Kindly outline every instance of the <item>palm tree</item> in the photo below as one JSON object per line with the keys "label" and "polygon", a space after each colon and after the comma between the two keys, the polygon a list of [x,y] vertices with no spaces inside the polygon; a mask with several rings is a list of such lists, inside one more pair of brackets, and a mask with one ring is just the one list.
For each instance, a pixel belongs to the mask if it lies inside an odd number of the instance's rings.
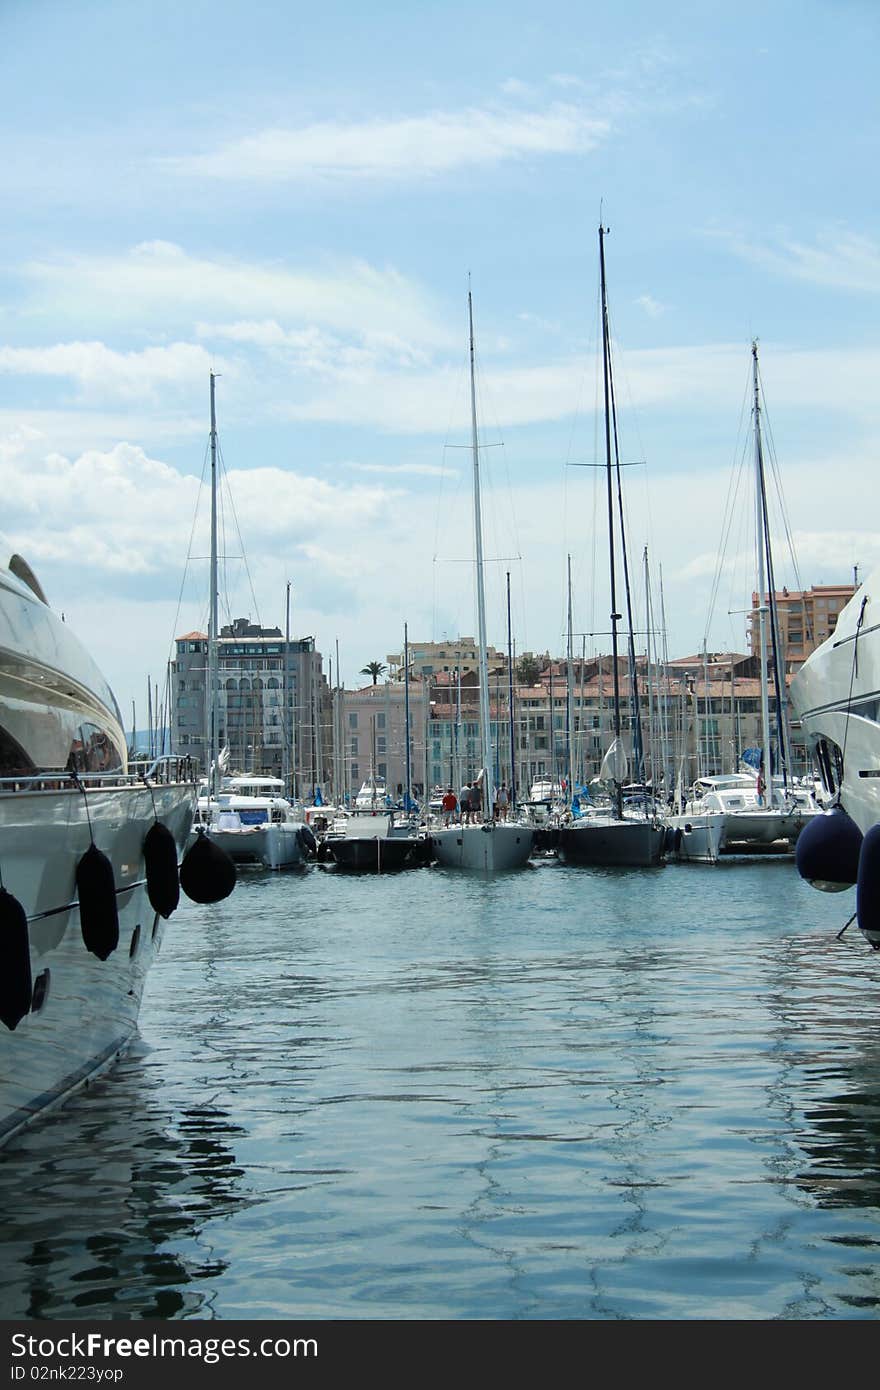
{"label": "palm tree", "polygon": [[521,684],[532,685],[538,682],[542,668],[538,659],[531,653],[524,653],[517,664],[516,673]]}
{"label": "palm tree", "polygon": [[367,663],[361,670],[360,674],[368,675],[372,676],[373,685],[377,685],[378,676],[384,673],[387,669],[385,664],[377,661]]}

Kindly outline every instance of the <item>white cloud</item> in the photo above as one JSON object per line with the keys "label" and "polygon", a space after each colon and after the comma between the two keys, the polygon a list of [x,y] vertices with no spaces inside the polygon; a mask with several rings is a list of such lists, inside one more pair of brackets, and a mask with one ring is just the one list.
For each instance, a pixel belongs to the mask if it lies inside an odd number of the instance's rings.
{"label": "white cloud", "polygon": [[451,471],[440,466],[421,464],[368,464],[353,462],[348,462],[347,467],[364,473],[392,475],[429,476],[443,477]]}
{"label": "white cloud", "polygon": [[190,393],[196,383],[205,383],[213,361],[201,346],[179,342],[163,347],[150,347],[134,352],[119,352],[98,341],[60,343],[45,347],[16,348],[0,346],[0,373],[69,378],[79,386],[82,399],[102,399],[139,400],[180,389]]}
{"label": "white cloud", "polygon": [[426,365],[429,359],[427,353],[390,332],[366,329],[354,344],[314,326],[298,329],[285,329],[275,319],[221,324],[198,323],[196,330],[198,336],[216,341],[228,340],[258,348],[282,357],[297,369],[309,371],[321,375],[355,375],[367,368],[382,366],[407,368]]}
{"label": "white cloud", "polygon": [[830,287],[872,293],[880,293],[880,245],[869,237],[845,229],[821,234],[813,246],[780,234],[772,244],[749,240],[740,235],[721,233],[719,238],[726,242],[730,250],[743,259],[780,275]]}
{"label": "white cloud", "polygon": [[[4,498],[4,525],[11,544],[38,563],[62,566],[78,555],[87,562],[77,576],[78,587],[105,589],[109,577],[129,583],[138,576],[160,576],[163,589],[178,582],[184,569],[194,518],[199,511],[195,545],[198,555],[207,553],[208,500],[201,500],[199,479],[182,474],[138,447],[120,443],[108,451],[90,449],[71,459],[57,453],[45,454],[41,438],[32,430],[0,441],[0,483]],[[323,534],[340,555],[350,553],[353,538],[393,507],[399,492],[377,484],[337,483],[276,468],[228,470],[225,496],[230,496],[249,555],[267,551],[279,555]],[[238,550],[237,540],[230,538],[228,549]]]}
{"label": "white cloud", "polygon": [[635,302],[650,318],[659,318],[665,311],[665,306],[647,293],[636,298]]}
{"label": "white cloud", "polygon": [[[331,391],[317,391],[282,408],[290,419],[321,421],[341,420],[397,433],[463,431],[469,427],[470,407],[463,370],[440,364],[435,370],[393,374],[367,370],[355,377],[339,373]],[[747,344],[702,346],[631,351],[618,357],[616,379],[620,406],[719,410],[726,420],[735,420],[750,367]],[[789,407],[826,405],[831,410],[863,413],[872,419],[877,413],[872,383],[880,373],[880,350],[797,352],[773,346],[762,353],[762,371],[774,413]],[[575,413],[586,382],[593,379],[595,361],[574,356],[539,366],[483,367],[480,376],[481,393],[489,406],[479,417],[506,427],[570,419]]]}
{"label": "white cloud", "polygon": [[270,129],[231,142],[210,153],[161,160],[162,167],[181,175],[250,182],[274,182],[315,176],[343,178],[420,177],[531,156],[583,153],[593,150],[608,136],[608,122],[575,105],[555,103],[543,110],[473,108],[450,112],[436,111],[420,116],[368,120],[359,124],[329,121],[293,129]]}
{"label": "white cloud", "polygon": [[121,255],[83,255],[28,262],[22,269],[34,292],[27,313],[119,325],[129,332],[131,324],[159,326],[163,332],[172,324],[231,320],[254,324],[264,320],[319,326],[341,333],[359,334],[373,342],[398,340],[401,344],[440,345],[453,341],[425,290],[391,268],[377,268],[364,261],[350,260],[321,269],[293,269],[277,263],[255,263],[229,257],[208,258],[190,255],[180,246],[162,241],[141,243]]}

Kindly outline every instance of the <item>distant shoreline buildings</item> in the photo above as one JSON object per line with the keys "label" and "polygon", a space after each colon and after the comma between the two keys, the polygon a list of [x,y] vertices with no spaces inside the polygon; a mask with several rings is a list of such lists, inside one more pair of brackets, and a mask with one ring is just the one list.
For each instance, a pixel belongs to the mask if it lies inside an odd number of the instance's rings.
{"label": "distant shoreline buildings", "polygon": [[[392,797],[402,794],[406,784],[406,704],[409,709],[411,787],[414,794],[471,780],[479,769],[477,648],[473,638],[408,643],[409,680],[403,652],[386,656],[387,675],[351,691],[324,674],[322,657],[311,636],[286,641],[279,628],[262,628],[241,617],[222,629],[218,643],[220,742],[229,748],[229,770],[283,776],[293,794],[309,800],[319,788],[324,800],[352,797],[369,776],[384,781]],[[738,770],[742,750],[760,745],[760,687],[756,593],[747,622],[747,653],[704,652],[662,664],[638,656],[632,673],[626,658],[618,658],[618,679],[628,712],[636,689],[638,716],[625,714],[622,733],[630,757],[639,743],[644,751],[643,775],[657,786],[681,775],[687,784],[699,775]],[[521,796],[538,776],[587,782],[596,775],[612,735],[613,674],[610,656],[578,657],[571,664],[550,654],[523,653],[515,662],[512,682],[506,653],[489,647],[489,697],[496,779],[516,786]],[[207,766],[207,634],[192,631],[176,638],[176,656],[171,665],[171,751],[195,757],[203,771]],[[831,631],[856,585],[823,585],[776,595],[785,682]],[[807,753],[794,728],[795,775],[809,772]]]}

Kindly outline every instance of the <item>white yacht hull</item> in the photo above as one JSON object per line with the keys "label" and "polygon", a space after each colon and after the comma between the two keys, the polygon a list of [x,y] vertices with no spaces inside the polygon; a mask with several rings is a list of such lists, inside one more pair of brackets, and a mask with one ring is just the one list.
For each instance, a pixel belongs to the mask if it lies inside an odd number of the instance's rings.
{"label": "white yacht hull", "polygon": [[722,854],[764,852],[773,845],[777,845],[783,850],[793,851],[797,838],[809,817],[800,811],[791,812],[769,808],[765,810],[756,809],[739,812],[722,813],[722,828],[719,849]]}
{"label": "white yacht hull", "polygon": [[[875,571],[841,612],[834,634],[812,653],[791,681],[791,701],[808,743],[815,752],[823,743],[829,751],[827,760],[817,756],[825,787],[829,799],[837,799],[864,834],[880,821],[880,631],[880,571]],[[831,783],[826,775],[830,766]]]}
{"label": "white yacht hull", "polygon": [[492,822],[478,825],[456,826],[432,830],[430,838],[437,862],[444,867],[489,873],[506,871],[522,867],[527,863],[532,850],[533,832],[530,827],[514,822]]}
{"label": "white yacht hull", "polygon": [[104,788],[87,792],[93,841],[112,861],[117,892],[120,943],[105,962],[89,952],[83,944],[75,878],[77,863],[91,842],[82,791],[15,791],[0,795],[3,885],[21,904],[28,918],[34,1005],[13,1031],[0,1024],[0,1144],[109,1065],[126,1046],[135,1030],[145,979],[158,951],[164,923],[148,902],[142,844],[156,814],[173,834],[179,857],[186,841],[195,804],[195,789],[180,784],[148,787],[135,785]]}
{"label": "white yacht hull", "polygon": [[238,864],[260,865],[270,869],[299,866],[305,862],[306,856],[299,834],[299,825],[271,825],[245,826],[235,829],[208,828],[209,838]]}
{"label": "white yacht hull", "polygon": [[665,817],[666,832],[666,853],[668,858],[681,862],[715,863],[719,859],[725,817],[720,814],[671,814]]}

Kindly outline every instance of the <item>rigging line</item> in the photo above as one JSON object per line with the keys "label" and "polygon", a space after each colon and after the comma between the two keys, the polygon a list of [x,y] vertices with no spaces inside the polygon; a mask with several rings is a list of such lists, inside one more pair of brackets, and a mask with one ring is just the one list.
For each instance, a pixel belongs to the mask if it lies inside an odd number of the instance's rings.
{"label": "rigging line", "polygon": [[222,474],[225,480],[235,532],[238,541],[254,607],[255,618],[257,625],[262,626],[258,602],[242,536],[228,473],[218,438],[217,451]]}
{"label": "rigging line", "polygon": [[[460,494],[461,486],[461,473],[456,469],[455,478],[456,485],[452,490],[452,497],[448,505],[444,505],[444,491],[446,480],[445,457],[444,466],[441,470],[438,489],[435,498],[433,559],[432,564],[432,599],[431,626],[433,638],[437,636],[438,609],[438,557],[440,546],[440,533],[441,517],[447,515],[451,512],[456,495]],[[454,388],[450,393],[446,430],[442,448],[444,455],[447,448],[460,447],[450,443],[450,438],[457,409],[457,405],[463,395],[463,385],[465,378],[464,363],[460,361],[455,376]]]}
{"label": "rigging line", "polygon": [[192,556],[192,550],[207,467],[210,449],[210,441],[206,443],[198,491],[197,492],[190,533],[178,597],[171,638],[169,644],[169,650],[173,651],[174,642],[176,637],[188,569]]}
{"label": "rigging line", "polygon": [[[624,386],[624,396],[627,408],[627,429],[634,429],[641,463],[646,463],[647,453],[644,447],[639,414],[628,376],[625,353],[623,353],[621,340],[615,329],[614,334],[617,345],[615,376],[618,382],[622,373]],[[646,468],[644,477],[647,542],[653,547],[653,522],[650,503],[649,476]]]}
{"label": "rigging line", "polygon": [[[788,512],[786,505],[781,468],[775,446],[772,427],[765,401],[764,410],[764,423],[779,515],[787,542],[796,590],[800,591],[804,589]],[[804,611],[805,634],[808,642],[814,641],[814,628],[808,611]],[[763,396],[763,380],[759,364],[759,382]]]}
{"label": "rigging line", "polygon": [[[509,559],[521,558],[521,544],[517,526],[516,511],[510,479],[509,456],[505,448],[504,463],[506,489],[507,517],[501,518],[501,509],[496,505],[483,508],[483,524],[496,550],[501,548],[502,523],[510,528],[515,552]],[[478,440],[479,451],[496,447],[506,448],[494,403],[494,397],[487,387],[486,378],[482,369],[479,351],[474,347],[474,374],[478,408],[476,413],[481,422],[489,412],[493,417],[495,431],[501,436],[498,442],[485,442],[485,429],[481,430],[483,440]],[[483,467],[484,495],[488,500],[497,502],[501,492],[489,459]],[[488,400],[492,409],[487,412],[484,403]]]}
{"label": "rigging line", "polygon": [[642,732],[638,677],[636,668],[632,596],[626,536],[626,521],[623,494],[619,446],[618,419],[615,385],[615,377],[612,366],[611,330],[609,321],[608,334],[608,372],[613,433],[614,455],[621,552],[627,615],[627,643],[631,708],[631,727],[634,761],[638,779],[644,781],[644,750]]}
{"label": "rigging line", "polygon": [[[736,505],[744,469],[745,450],[747,443],[744,426],[747,404],[750,399],[750,383],[747,379],[742,398],[739,421],[734,446],[734,459],[728,477],[728,490],[722,515],[721,536],[716,559],[716,568],[710,593],[710,601],[704,636],[708,636],[715,610],[734,517],[737,513]],[[737,451],[741,446],[742,452],[737,462]]]}

